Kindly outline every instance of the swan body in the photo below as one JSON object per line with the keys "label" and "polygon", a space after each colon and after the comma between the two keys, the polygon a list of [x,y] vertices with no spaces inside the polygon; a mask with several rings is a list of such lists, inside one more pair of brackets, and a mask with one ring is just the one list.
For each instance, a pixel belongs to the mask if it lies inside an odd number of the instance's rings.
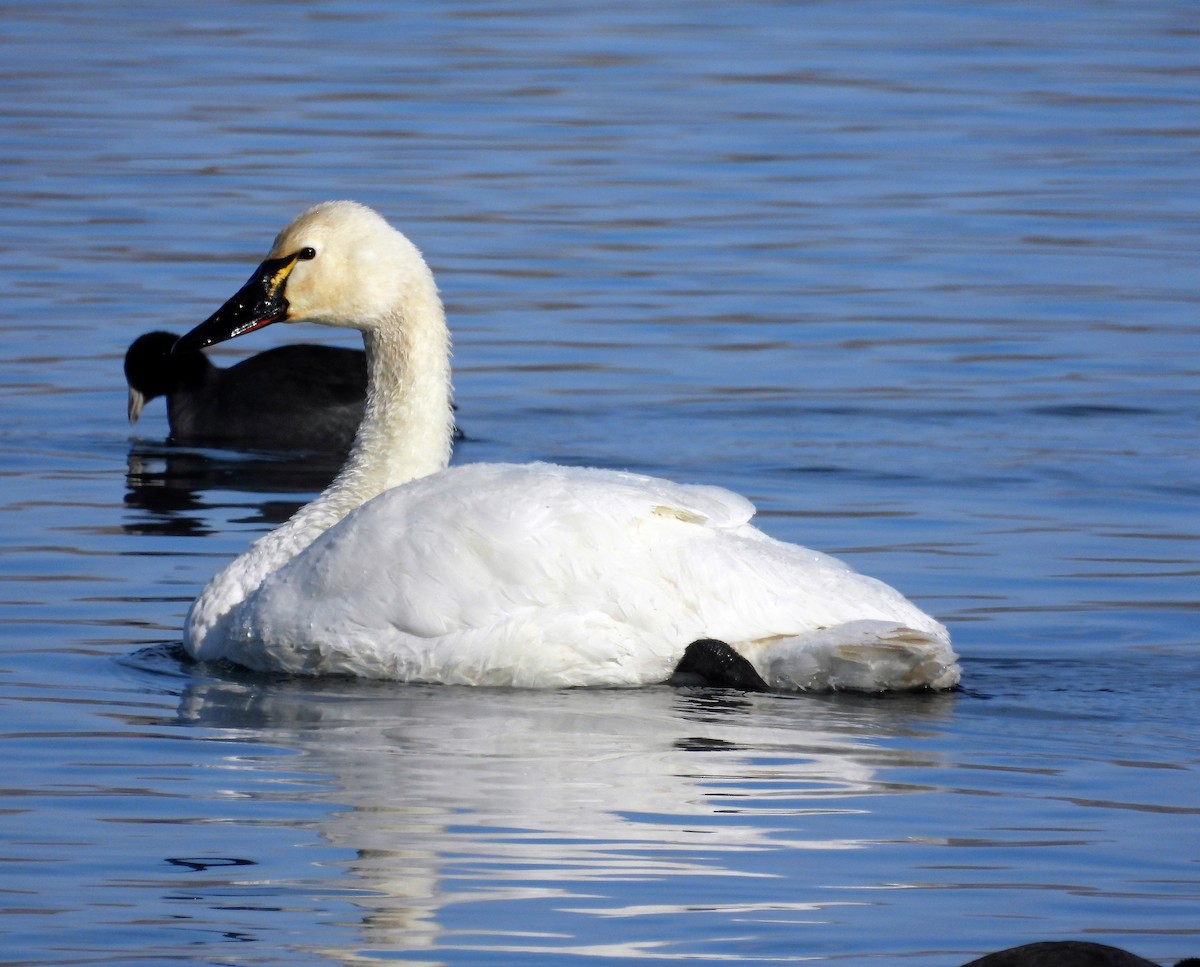
{"label": "swan body", "polygon": [[360,350],[306,344],[277,346],[225,368],[216,367],[201,351],[171,353],[178,335],[156,330],[137,337],[126,352],[124,370],[129,390],[128,418],[132,424],[138,420],[146,403],[160,396],[166,397],[171,440],[178,443],[203,443],[273,449],[348,451],[363,416],[367,381],[365,354]]}
{"label": "swan body", "polygon": [[755,509],[745,498],[716,487],[685,485],[624,472],[548,465],[470,464],[447,469],[452,428],[448,332],[433,278],[414,246],[371,210],[351,202],[328,202],[304,213],[278,236],[269,257],[236,296],[177,344],[185,352],[276,321],[304,320],[362,329],[370,374],[366,413],[345,468],[324,493],[226,567],[207,586],[188,613],[184,644],[196,659],[226,659],[253,669],[298,674],[339,674],[406,681],[528,687],[639,685],[666,681],[691,641],[710,638],[729,644],[772,688],[946,688],[958,683],[959,669],[945,628],[891,588],[821,553],[772,539],[750,523]]}

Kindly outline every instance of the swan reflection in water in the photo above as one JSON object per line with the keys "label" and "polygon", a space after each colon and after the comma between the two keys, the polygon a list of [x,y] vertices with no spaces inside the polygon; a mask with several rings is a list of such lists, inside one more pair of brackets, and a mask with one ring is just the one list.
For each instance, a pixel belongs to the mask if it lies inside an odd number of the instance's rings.
{"label": "swan reflection in water", "polygon": [[[528,691],[330,681],[265,680],[231,671],[225,680],[199,679],[186,690],[178,715],[186,724],[221,730],[230,740],[281,745],[298,753],[285,770],[321,778],[302,792],[305,802],[329,804],[313,824],[325,843],[350,851],[340,895],[361,909],[357,950],[416,951],[496,947],[544,952],[559,944],[578,949],[584,939],[548,934],[548,924],[498,922],[485,914],[479,932],[459,937],[447,907],[483,901],[553,901],[557,910],[611,915],[680,913],[712,897],[711,877],[732,878],[723,892],[738,909],[812,910],[848,902],[813,902],[745,889],[746,877],[763,877],[745,855],[768,850],[845,851],[867,845],[855,839],[805,838],[804,829],[827,823],[795,821],[797,814],[863,813],[860,796],[892,790],[875,775],[879,764],[931,766],[910,752],[880,747],[879,734],[896,734],[896,722],[939,718],[952,696],[926,695],[891,699],[758,695],[703,689]],[[650,881],[656,909],[630,910],[623,900],[648,896],[645,887],[611,893],[605,882]],[[232,868],[229,883],[262,874]],[[237,769],[255,768],[239,746]],[[280,759],[270,755],[262,767],[275,773]],[[228,885],[215,894],[228,903]]]}

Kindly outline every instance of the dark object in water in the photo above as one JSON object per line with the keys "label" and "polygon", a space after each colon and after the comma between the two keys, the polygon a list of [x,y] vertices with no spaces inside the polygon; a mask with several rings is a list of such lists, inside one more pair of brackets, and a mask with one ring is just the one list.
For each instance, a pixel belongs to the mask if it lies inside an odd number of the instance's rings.
{"label": "dark object in water", "polygon": [[[995,952],[969,962],[961,967],[1159,967],[1158,964],[1116,947],[1084,941],[1045,941],[1031,943]],[[1200,967],[1200,959],[1188,958],[1177,963],[1176,967]]]}
{"label": "dark object in water", "polygon": [[166,396],[171,441],[180,443],[229,445],[260,449],[286,449],[320,451],[348,451],[363,416],[367,379],[364,351],[306,344],[279,346],[243,360],[225,370],[216,366],[200,351],[170,353],[178,337],[169,332],[156,331],[137,337],[126,353],[124,368],[129,390],[128,420],[136,422],[146,402],[160,396]]}
{"label": "dark object in water", "polygon": [[768,686],[751,663],[725,642],[714,639],[700,639],[688,645],[668,683],[675,686],[702,686],[731,688],[746,691],[769,691]]}

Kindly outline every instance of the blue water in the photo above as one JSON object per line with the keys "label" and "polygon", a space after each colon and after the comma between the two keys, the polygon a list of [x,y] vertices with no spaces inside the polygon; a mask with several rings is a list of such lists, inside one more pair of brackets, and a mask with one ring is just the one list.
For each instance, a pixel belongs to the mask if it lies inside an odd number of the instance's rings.
{"label": "blue water", "polygon": [[[246,2],[99,4],[67,1],[0,6],[1,511],[0,576],[0,948],[10,964],[605,964],[657,959],[955,966],[984,951],[1036,939],[1083,938],[1124,945],[1160,962],[1200,952],[1200,460],[1200,72],[1200,17],[1193,2],[771,3]],[[168,446],[161,402],[128,428],[120,357],[141,331],[192,326],[240,286],[281,226],[306,205],[337,196],[371,203],[419,243],[439,278],[454,333],[462,460],[544,459],[618,467],[728,486],[752,496],[770,533],[832,552],[899,587],[949,625],[964,662],[964,690],[940,697],[762,696],[667,690],[536,693],[282,681],[189,665],[174,646],[187,604],[216,568],[318,490],[332,469],[318,461]],[[213,354],[223,363],[286,340],[353,342],[314,328],[275,327]]]}

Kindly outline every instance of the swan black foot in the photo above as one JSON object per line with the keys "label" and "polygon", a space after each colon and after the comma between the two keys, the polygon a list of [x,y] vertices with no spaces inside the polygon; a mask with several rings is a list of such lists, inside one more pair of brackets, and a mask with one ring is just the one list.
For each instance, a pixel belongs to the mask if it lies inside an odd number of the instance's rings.
{"label": "swan black foot", "polygon": [[700,686],[732,688],[744,691],[764,692],[770,689],[750,662],[738,653],[727,643],[714,639],[701,639],[689,644],[667,684],[675,686]]}

